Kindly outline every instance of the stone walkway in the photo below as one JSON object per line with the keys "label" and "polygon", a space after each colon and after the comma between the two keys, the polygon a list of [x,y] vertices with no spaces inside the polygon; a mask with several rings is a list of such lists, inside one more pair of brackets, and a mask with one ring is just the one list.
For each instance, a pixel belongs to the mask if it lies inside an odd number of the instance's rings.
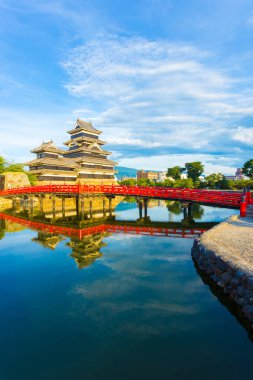
{"label": "stone walkway", "polygon": [[208,231],[202,235],[200,241],[208,250],[212,250],[226,262],[231,264],[232,266],[249,274],[253,275],[253,218],[242,218],[238,216],[232,216],[232,217]]}

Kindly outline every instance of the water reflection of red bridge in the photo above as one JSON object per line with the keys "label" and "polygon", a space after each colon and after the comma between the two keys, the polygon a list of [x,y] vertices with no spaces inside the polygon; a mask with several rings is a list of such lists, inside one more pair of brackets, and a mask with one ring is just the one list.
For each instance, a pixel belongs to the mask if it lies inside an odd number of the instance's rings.
{"label": "water reflection of red bridge", "polygon": [[60,225],[50,224],[39,221],[31,220],[8,214],[0,213],[0,218],[25,226],[31,229],[42,231],[53,234],[57,234],[71,237],[74,236],[80,239],[85,236],[106,232],[115,233],[122,233],[136,235],[165,236],[163,237],[193,238],[200,235],[208,229],[208,227],[204,227],[198,226],[189,228],[180,226],[175,227],[175,223],[171,223],[174,227],[165,226],[167,227],[153,226],[133,225],[133,222],[122,222],[118,221],[113,223],[107,222],[81,228]]}

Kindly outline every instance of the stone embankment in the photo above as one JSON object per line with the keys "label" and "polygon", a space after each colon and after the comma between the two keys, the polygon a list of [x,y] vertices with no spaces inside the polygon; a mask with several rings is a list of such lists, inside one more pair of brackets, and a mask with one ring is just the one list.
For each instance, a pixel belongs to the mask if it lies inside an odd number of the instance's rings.
{"label": "stone embankment", "polygon": [[199,238],[195,240],[192,250],[192,256],[196,266],[210,278],[240,309],[242,313],[251,324],[253,329],[253,218],[241,218],[233,215],[231,218],[208,231]]}

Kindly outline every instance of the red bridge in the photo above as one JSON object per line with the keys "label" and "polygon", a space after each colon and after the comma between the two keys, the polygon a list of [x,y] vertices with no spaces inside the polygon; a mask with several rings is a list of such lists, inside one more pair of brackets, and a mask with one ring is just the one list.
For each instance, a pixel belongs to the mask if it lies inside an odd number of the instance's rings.
{"label": "red bridge", "polygon": [[10,197],[26,195],[33,195],[50,194],[75,196],[93,194],[99,195],[102,194],[109,196],[129,196],[144,197],[162,199],[178,200],[185,201],[196,202],[204,204],[209,204],[233,208],[241,208],[241,214],[245,212],[248,205],[253,203],[250,191],[246,193],[215,190],[186,189],[180,188],[149,187],[131,186],[109,185],[45,185],[43,186],[37,186],[14,188],[0,191],[0,196],[5,197]]}

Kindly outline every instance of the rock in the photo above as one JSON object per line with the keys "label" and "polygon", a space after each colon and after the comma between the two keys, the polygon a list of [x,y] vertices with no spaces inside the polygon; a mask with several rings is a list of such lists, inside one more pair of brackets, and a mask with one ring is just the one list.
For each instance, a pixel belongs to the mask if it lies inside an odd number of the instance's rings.
{"label": "rock", "polygon": [[234,277],[238,279],[238,280],[242,280],[242,279],[245,275],[246,274],[241,271],[237,270],[234,275]]}
{"label": "rock", "polygon": [[224,287],[226,286],[224,282],[220,280],[220,281],[216,284],[222,288],[226,288]]}
{"label": "rock", "polygon": [[253,298],[251,296],[249,299],[249,302],[252,306],[253,304]]}
{"label": "rock", "polygon": [[246,304],[246,300],[244,298],[240,297],[239,296],[236,300],[236,303],[241,307],[245,305]]}
{"label": "rock", "polygon": [[232,277],[230,283],[230,284],[232,288],[237,288],[239,286],[240,282],[238,278],[236,278]]}
{"label": "rock", "polygon": [[213,281],[217,284],[219,281],[220,280],[219,277],[218,277],[214,274],[213,273],[210,277],[212,280]]}
{"label": "rock", "polygon": [[252,290],[253,290],[253,277],[246,277],[243,282],[245,285],[244,285],[247,289]]}
{"label": "rock", "polygon": [[227,286],[228,285],[229,285],[232,278],[232,276],[227,272],[226,272],[222,274],[221,277],[222,282]]}
{"label": "rock", "polygon": [[227,271],[227,265],[222,259],[218,258],[216,264],[217,268],[221,270],[222,271]]}
{"label": "rock", "polygon": [[214,269],[214,274],[215,272],[216,276],[220,278],[221,276],[224,272],[218,268],[216,266]]}

